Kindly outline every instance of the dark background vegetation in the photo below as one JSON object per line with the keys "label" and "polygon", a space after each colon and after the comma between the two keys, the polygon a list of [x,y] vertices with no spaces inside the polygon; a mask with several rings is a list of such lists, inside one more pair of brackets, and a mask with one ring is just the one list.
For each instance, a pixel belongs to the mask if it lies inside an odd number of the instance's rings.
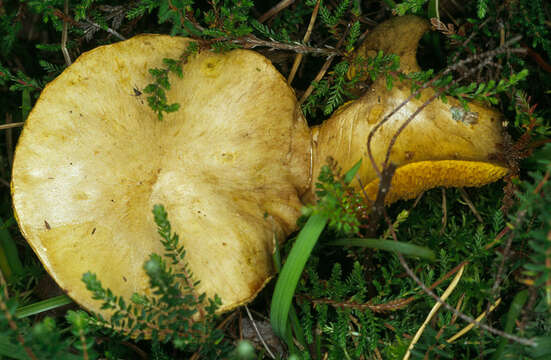
{"label": "dark background vegetation", "polygon": [[[504,152],[513,175],[481,189],[433,189],[416,201],[399,202],[388,209],[387,217],[393,223],[398,240],[435,250],[436,260],[406,259],[414,274],[440,297],[462,264],[468,262],[461,280],[447,302],[462,313],[476,319],[499,300],[500,304],[481,320],[484,324],[516,336],[512,341],[475,327],[453,343],[445,342],[469,324],[452,312],[442,308],[430,321],[410,356],[416,359],[551,359],[551,144],[551,5],[544,0],[402,1],[322,1],[311,39],[304,45],[303,41],[316,1],[217,1],[151,0],[129,1],[99,0],[0,0],[0,124],[16,123],[12,128],[0,130],[0,223],[0,263],[3,274],[0,320],[0,358],[125,358],[265,358],[294,356],[307,359],[402,359],[410,342],[435,303],[408,274],[397,255],[379,250],[326,246],[328,242],[343,235],[337,229],[324,232],[306,267],[295,296],[298,329],[293,329],[294,342],[279,341],[270,330],[268,319],[273,286],[268,286],[249,308],[211,318],[199,331],[207,335],[187,338],[156,338],[152,341],[130,339],[105,328],[67,299],[51,280],[19,232],[12,213],[9,186],[12,159],[21,126],[44,86],[68,66],[62,50],[74,61],[82,52],[145,32],[191,36],[217,52],[250,45],[252,36],[265,42],[255,49],[268,57],[287,78],[296,55],[306,45],[319,49],[334,49],[336,55],[320,82],[312,83],[328,59],[307,52],[292,84],[299,99],[307,92],[313,92],[302,104],[310,124],[320,123],[340,105],[367,90],[369,83],[345,78],[351,55],[370,28],[394,15],[415,14],[428,19],[436,17],[436,6],[441,20],[432,22],[437,29],[426,35],[420,45],[418,58],[424,71],[417,78],[425,81],[457,61],[497,48],[520,35],[510,47],[524,52],[504,52],[475,74],[456,82],[468,69],[456,68],[452,77],[436,86],[452,85],[447,95],[490,102],[506,116],[509,141]],[[163,100],[159,77],[152,76],[151,106],[161,114],[174,110]],[[370,64],[370,72],[379,76],[395,76],[389,57]],[[376,236],[391,239],[393,234],[383,220]],[[261,344],[249,320],[249,310],[266,344]],[[89,284],[107,302],[112,301],[90,277]],[[180,255],[169,233],[163,238],[170,250]],[[364,213],[345,213],[365,225]],[[169,331],[182,324],[160,323]],[[282,251],[284,258],[293,242],[289,241]],[[327,182],[328,187],[339,185],[339,179]],[[271,11],[280,2],[288,6]],[[61,41],[66,26],[67,42]],[[476,82],[475,90],[464,87]],[[483,83],[486,91],[476,92]]]}

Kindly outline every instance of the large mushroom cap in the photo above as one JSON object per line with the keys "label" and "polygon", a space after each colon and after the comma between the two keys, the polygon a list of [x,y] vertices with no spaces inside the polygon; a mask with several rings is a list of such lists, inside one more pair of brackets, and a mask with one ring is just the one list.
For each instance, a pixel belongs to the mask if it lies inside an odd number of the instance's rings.
{"label": "large mushroom cap", "polygon": [[167,94],[169,101],[180,103],[180,110],[159,121],[143,95],[133,92],[152,82],[148,69],[162,66],[162,58],[177,58],[186,50],[189,39],[145,34],[117,44],[99,47],[83,55],[44,90],[27,120],[16,151],[12,181],[13,204],[21,230],[50,274],[71,297],[90,310],[101,312],[99,302],[92,299],[81,280],[82,273],[94,271],[106,287],[128,298],[133,292],[148,293],[148,281],[142,266],[150,253],[163,253],[151,211],[155,204],[164,204],[172,224],[187,252],[187,260],[196,279],[201,281],[199,290],[211,295],[218,294],[223,302],[222,310],[227,310],[253,298],[271,276],[274,237],[281,240],[294,229],[301,205],[298,195],[307,189],[310,155],[306,150],[310,143],[310,133],[297,106],[294,93],[267,59],[251,51],[237,50],[223,55],[205,51],[193,56],[183,68],[183,78],[171,78],[172,88]]}

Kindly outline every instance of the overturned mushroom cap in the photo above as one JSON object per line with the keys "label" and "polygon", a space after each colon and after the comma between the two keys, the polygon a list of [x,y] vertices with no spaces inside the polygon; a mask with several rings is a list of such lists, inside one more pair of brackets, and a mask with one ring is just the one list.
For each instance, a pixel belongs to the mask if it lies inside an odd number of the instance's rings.
{"label": "overturned mushroom cap", "polygon": [[128,299],[133,292],[150,294],[147,277],[142,267],[150,253],[163,253],[151,211],[154,204],[164,204],[173,227],[187,251],[186,259],[200,285],[198,290],[220,295],[223,311],[251,300],[272,275],[272,252],[274,239],[282,240],[295,228],[302,204],[297,196],[307,189],[310,155],[306,150],[310,143],[309,131],[297,105],[295,96],[282,77],[266,58],[254,52],[237,50],[223,55],[205,51],[193,57],[183,68],[183,78],[172,77],[168,100],[180,104],[180,110],[159,121],[144,96],[134,92],[152,81],[148,69],[163,66],[162,58],[177,58],[186,50],[188,39],[158,35],[143,35],[117,44],[99,47],[82,55],[44,90],[27,120],[18,144],[14,162],[12,182],[13,204],[21,230],[50,274],[69,295],[88,309],[99,312],[101,303],[92,299],[81,280],[83,272],[94,271],[106,287]]}

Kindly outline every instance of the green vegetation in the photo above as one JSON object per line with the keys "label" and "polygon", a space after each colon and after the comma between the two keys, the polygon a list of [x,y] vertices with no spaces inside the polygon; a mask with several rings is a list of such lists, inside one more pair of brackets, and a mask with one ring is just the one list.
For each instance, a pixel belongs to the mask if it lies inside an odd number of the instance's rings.
{"label": "green vegetation", "polygon": [[[0,112],[1,120],[0,182],[4,189],[0,198],[0,358],[27,359],[134,359],[138,358],[249,359],[289,358],[306,359],[403,359],[407,352],[412,359],[551,359],[551,64],[551,5],[544,1],[513,1],[475,0],[462,5],[444,1],[298,1],[273,11],[269,10],[280,1],[215,0],[207,1],[177,0],[24,0],[0,2]],[[91,294],[114,313],[108,320],[79,309],[55,287],[18,230],[11,208],[9,181],[14,148],[19,130],[44,86],[84,51],[142,33],[161,33],[191,37],[195,41],[179,59],[165,59],[165,68],[151,69],[151,84],[141,90],[161,121],[166,113],[177,112],[180,104],[168,102],[169,72],[182,77],[181,65],[196,51],[229,51],[235,48],[254,48],[270,58],[286,78],[298,53],[304,57],[292,83],[310,124],[318,124],[342,104],[362,95],[376,78],[384,76],[390,89],[397,81],[412,80],[412,91],[432,85],[442,99],[450,95],[464,102],[475,100],[490,103],[506,115],[507,142],[502,148],[513,174],[503,181],[472,191],[468,189],[431,190],[415,201],[398,202],[375,216],[362,193],[355,193],[349,185],[357,169],[339,169],[339,164],[330,164],[322,170],[317,188],[319,201],[304,208],[301,231],[285,243],[273,257],[280,276],[247,308],[215,316],[220,300],[194,292],[197,285],[185,262],[185,252],[170,229],[169,216],[160,205],[153,209],[165,254],[152,254],[144,266],[155,296],[136,295],[126,300],[102,286],[93,269],[82,277]],[[398,71],[398,55],[379,53],[363,60],[352,56],[370,28],[388,18],[406,14],[430,18],[435,31],[425,36],[418,53],[423,71],[405,75]],[[244,334],[250,307],[261,336]],[[443,297],[449,287],[444,307],[427,319],[437,300],[427,292]],[[480,321],[482,326],[460,333],[469,323],[468,318]],[[411,341],[426,320],[426,325],[409,351]],[[314,22],[310,39],[303,40],[310,23]],[[350,67],[363,69],[351,76]],[[201,313],[203,322],[192,320]]]}

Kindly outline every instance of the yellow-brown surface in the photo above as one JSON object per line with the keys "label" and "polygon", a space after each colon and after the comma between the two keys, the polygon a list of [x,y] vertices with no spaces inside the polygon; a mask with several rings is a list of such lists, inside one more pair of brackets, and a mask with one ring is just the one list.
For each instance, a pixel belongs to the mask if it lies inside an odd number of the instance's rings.
{"label": "yellow-brown surface", "polygon": [[137,96],[132,89],[143,89],[151,80],[148,68],[162,67],[162,58],[177,58],[186,50],[187,39],[167,36],[145,35],[85,53],[45,89],[29,117],[17,147],[12,180],[13,203],[21,230],[51,275],[68,294],[89,310],[99,311],[100,302],[92,300],[81,279],[83,272],[94,271],[106,287],[128,298],[134,292],[149,293],[148,282],[142,267],[150,252],[163,253],[151,211],[154,204],[163,204],[168,211],[169,219],[187,251],[187,260],[200,285],[199,290],[222,297],[224,310],[253,298],[273,273],[271,257],[274,237],[281,241],[295,228],[301,205],[297,195],[306,189],[310,157],[304,150],[309,146],[309,130],[298,110],[294,93],[267,59],[251,51],[236,51],[223,55],[202,51],[183,67],[184,78],[171,78],[172,87],[168,94],[169,102],[180,102],[180,110],[159,121],[143,95]]}

